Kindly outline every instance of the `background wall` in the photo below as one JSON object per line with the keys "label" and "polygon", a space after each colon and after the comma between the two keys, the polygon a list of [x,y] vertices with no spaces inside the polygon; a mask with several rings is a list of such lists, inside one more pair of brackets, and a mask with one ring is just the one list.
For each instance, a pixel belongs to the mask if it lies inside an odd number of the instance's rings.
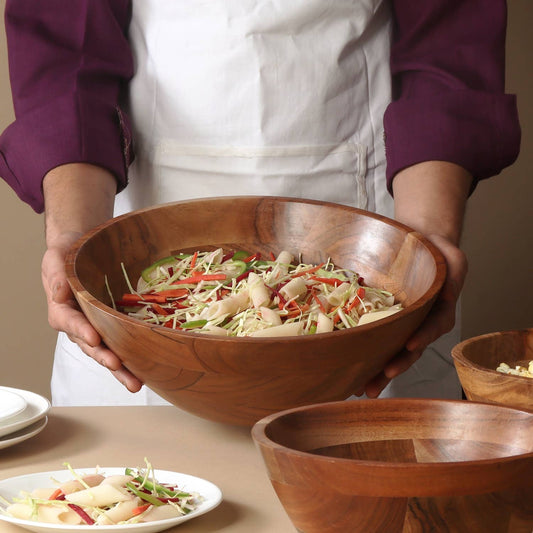
{"label": "background wall", "polygon": [[[492,331],[533,327],[533,201],[533,71],[531,67],[533,51],[533,2],[529,0],[509,0],[509,10],[507,78],[508,92],[517,94],[523,132],[522,151],[518,161],[499,176],[481,183],[469,204],[463,246],[469,257],[470,272],[463,296],[462,328],[464,338]],[[49,382],[56,334],[48,325],[44,294],[40,281],[40,261],[44,250],[43,219],[20,201],[8,186],[0,179],[0,277],[1,283],[0,358],[0,385],[29,389],[49,397]],[[4,28],[1,24],[0,31],[0,132],[14,119],[10,94]],[[4,10],[5,0],[0,0],[0,12]]]}

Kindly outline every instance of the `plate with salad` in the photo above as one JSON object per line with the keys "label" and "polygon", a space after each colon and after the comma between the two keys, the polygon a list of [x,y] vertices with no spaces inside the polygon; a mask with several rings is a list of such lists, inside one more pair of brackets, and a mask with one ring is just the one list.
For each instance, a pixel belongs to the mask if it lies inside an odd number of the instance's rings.
{"label": "plate with salad", "polygon": [[39,533],[75,531],[110,531],[152,533],[165,530],[206,513],[217,507],[223,498],[219,488],[211,482],[191,475],[169,471],[153,469],[147,461],[144,468],[111,467],[73,468],[66,462],[63,470],[44,472],[14,477],[0,481],[0,520]]}

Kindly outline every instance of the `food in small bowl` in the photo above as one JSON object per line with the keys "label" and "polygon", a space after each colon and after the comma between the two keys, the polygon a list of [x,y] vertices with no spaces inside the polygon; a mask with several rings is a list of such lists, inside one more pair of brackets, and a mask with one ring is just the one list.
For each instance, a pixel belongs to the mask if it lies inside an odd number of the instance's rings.
{"label": "food in small bowl", "polygon": [[500,363],[496,369],[499,372],[509,375],[513,375],[517,376],[533,378],[533,359],[523,364],[515,364],[514,367],[509,366],[508,364],[504,362]]}
{"label": "food in small bowl", "polygon": [[[403,346],[427,315],[441,288],[446,274],[445,260],[434,245],[420,234],[397,222],[362,210],[336,204],[290,198],[268,197],[223,197],[178,202],[140,210],[115,218],[85,235],[72,249],[66,263],[68,278],[79,305],[109,348],[118,355],[128,369],[156,392],[176,406],[199,416],[224,423],[250,426],[265,415],[291,407],[312,403],[346,399],[372,379]],[[141,321],[113,308],[112,299],[131,291],[124,274],[135,282],[146,268],[162,259],[176,254],[218,250],[258,252],[264,258],[286,251],[303,263],[317,265],[329,261],[338,267],[356,272],[364,279],[365,285],[387,291],[402,308],[396,314],[361,326],[311,335],[257,337],[208,335]]]}
{"label": "food in small bowl", "polygon": [[[452,357],[466,397],[470,400],[501,404],[520,409],[524,409],[533,412],[533,379],[516,371],[516,367],[527,369],[533,357],[533,329],[524,329],[490,333],[464,340],[452,348]],[[508,371],[501,371],[508,367]]]}
{"label": "food in small bowl", "polygon": [[303,533],[366,533],[370,532],[409,533],[416,531],[441,531],[479,533],[530,532],[533,525],[533,414],[501,406],[465,401],[421,399],[376,399],[325,403],[296,408],[271,415],[257,422],[252,429],[252,436],[261,454],[274,490],[297,530]]}

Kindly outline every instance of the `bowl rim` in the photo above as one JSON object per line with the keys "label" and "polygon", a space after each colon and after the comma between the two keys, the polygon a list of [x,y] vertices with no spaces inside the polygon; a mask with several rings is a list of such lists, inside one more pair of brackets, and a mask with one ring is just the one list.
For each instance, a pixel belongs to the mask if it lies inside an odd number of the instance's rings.
{"label": "bowl rim", "polygon": [[[407,402],[421,404],[446,404],[461,405],[467,408],[478,405],[488,409],[518,413],[533,419],[533,412],[498,404],[493,404],[477,401],[429,398],[378,398],[370,399],[344,400],[307,405],[283,410],[267,416],[257,421],[251,429],[252,438],[258,446],[262,446],[295,456],[313,458],[317,461],[325,463],[331,462],[332,457],[299,450],[278,443],[267,436],[266,431],[270,423],[289,415],[332,407],[351,401],[356,402],[365,402],[368,406],[376,402],[384,402],[401,405]],[[333,457],[336,463],[356,465],[387,470],[400,468],[410,471],[424,470],[429,468],[437,470],[442,467],[446,468],[481,467],[494,463],[494,458],[462,461],[440,462],[416,462],[410,463],[404,462],[365,460]],[[510,463],[526,459],[533,458],[533,451],[525,453],[498,458],[498,462]],[[401,409],[396,410],[401,413]]]}
{"label": "bowl rim", "polygon": [[[270,439],[265,432],[269,422],[287,414],[304,410],[323,408],[326,404],[315,404],[307,406],[289,409],[270,415],[258,421],[251,429],[252,438],[263,459],[264,466],[272,483],[277,482],[297,488],[307,483],[306,478],[330,470],[333,479],[339,475],[339,483],[328,484],[328,489],[344,494],[384,498],[457,496],[517,489],[517,475],[522,480],[519,486],[529,490],[531,481],[528,476],[523,476],[524,471],[533,472],[533,451],[516,455],[467,461],[443,462],[413,462],[369,461],[315,454],[284,446]],[[466,406],[480,405],[487,409],[512,412],[531,419],[533,413],[498,405],[462,400],[412,398],[355,399],[353,402],[381,402],[400,403],[405,401],[423,403],[432,402],[462,404]],[[336,401],[328,404],[341,404],[347,401]],[[284,465],[291,465],[285,471]]]}
{"label": "bowl rim", "polygon": [[533,335],[533,328],[518,329],[490,332],[465,339],[451,348],[451,355],[455,364],[461,364],[462,366],[481,373],[487,373],[500,376],[503,379],[509,379],[514,381],[518,378],[522,382],[529,382],[533,385],[533,378],[516,375],[511,375],[500,372],[495,369],[483,366],[473,362],[464,355],[463,351],[465,346],[478,342],[491,339],[503,335],[507,336],[522,335],[526,336]]}
{"label": "bowl rim", "polygon": [[258,338],[249,336],[235,336],[227,337],[208,335],[192,331],[176,330],[155,324],[149,324],[124,314],[94,297],[80,281],[76,273],[76,260],[83,246],[95,235],[102,232],[115,223],[162,208],[168,208],[185,204],[218,201],[222,202],[248,200],[300,203],[330,207],[359,213],[370,218],[390,224],[404,231],[406,236],[411,234],[428,250],[434,261],[436,271],[435,276],[430,286],[424,294],[408,306],[390,316],[380,319],[379,324],[388,324],[402,319],[411,312],[419,309],[429,302],[433,305],[445,281],[447,270],[447,265],[443,254],[427,237],[410,227],[389,217],[351,206],[330,202],[296,197],[243,195],[238,196],[206,197],[162,203],[134,210],[112,218],[98,225],[81,236],[72,244],[66,256],[65,265],[68,282],[76,297],[78,294],[101,311],[111,315],[118,320],[150,330],[156,328],[159,332],[163,331],[168,335],[187,336],[204,339],[208,342],[243,343],[259,343],[286,341],[311,342],[318,337],[323,339],[335,334],[335,338],[352,334],[355,330],[364,332],[373,329],[375,322],[352,328],[310,335],[267,337]]}

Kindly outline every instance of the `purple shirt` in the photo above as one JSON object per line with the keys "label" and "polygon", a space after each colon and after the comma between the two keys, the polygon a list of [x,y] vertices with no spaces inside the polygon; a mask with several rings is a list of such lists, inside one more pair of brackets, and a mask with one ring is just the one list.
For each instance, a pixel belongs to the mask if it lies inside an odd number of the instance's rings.
{"label": "purple shirt", "polygon": [[[49,170],[64,163],[85,162],[105,167],[116,176],[119,191],[127,185],[127,170],[132,158],[132,142],[127,116],[120,105],[134,70],[127,34],[131,11],[130,0],[7,0],[5,18],[12,90],[16,119],[0,136],[0,176],[38,213],[44,209],[42,179]],[[457,163],[472,173],[476,181],[497,174],[516,159],[520,144],[520,130],[515,97],[504,93],[506,0],[423,0],[392,0],[395,30],[391,53],[394,97],[384,116],[388,190],[395,175],[402,168],[427,160],[442,160]]]}

